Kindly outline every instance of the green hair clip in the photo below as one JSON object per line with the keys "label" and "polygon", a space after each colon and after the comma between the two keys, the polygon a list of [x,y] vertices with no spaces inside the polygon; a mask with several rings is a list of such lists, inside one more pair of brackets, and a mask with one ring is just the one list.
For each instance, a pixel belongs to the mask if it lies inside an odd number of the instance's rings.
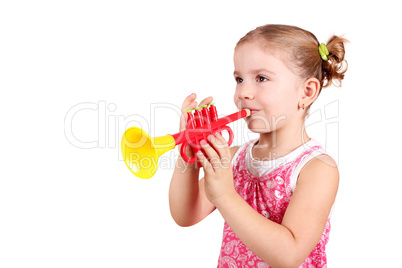
{"label": "green hair clip", "polygon": [[329,52],[325,44],[323,43],[322,42],[319,46],[319,53],[322,59],[322,60],[327,61],[328,61],[328,57],[327,57],[329,54]]}

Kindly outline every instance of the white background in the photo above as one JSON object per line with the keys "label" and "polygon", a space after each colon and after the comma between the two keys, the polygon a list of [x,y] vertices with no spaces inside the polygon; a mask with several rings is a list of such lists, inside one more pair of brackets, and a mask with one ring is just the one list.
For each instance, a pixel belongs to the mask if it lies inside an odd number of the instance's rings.
{"label": "white background", "polygon": [[[0,125],[0,267],[216,267],[224,222],[217,211],[198,225],[188,228],[179,228],[169,216],[168,189],[177,151],[168,152],[163,160],[164,165],[151,180],[142,180],[133,176],[121,160],[118,147],[122,132],[129,125],[139,126],[156,136],[175,133],[178,129],[178,107],[189,93],[196,92],[200,99],[212,95],[215,99],[219,114],[225,115],[237,111],[232,101],[234,87],[232,55],[235,44],[244,34],[258,26],[269,23],[291,24],[310,30],[324,43],[333,34],[344,34],[352,42],[347,47],[348,72],[341,89],[333,88],[325,89],[313,107],[308,129],[311,136],[323,143],[339,162],[341,181],[327,253],[330,267],[396,267],[400,261],[399,243],[401,238],[400,191],[402,177],[400,170],[401,133],[400,36],[400,7],[397,1],[362,1],[354,6],[352,1],[301,1],[289,3],[285,1],[200,1],[194,4],[186,1],[3,1],[0,5]],[[251,137],[243,127],[235,127],[235,144],[241,144]]]}

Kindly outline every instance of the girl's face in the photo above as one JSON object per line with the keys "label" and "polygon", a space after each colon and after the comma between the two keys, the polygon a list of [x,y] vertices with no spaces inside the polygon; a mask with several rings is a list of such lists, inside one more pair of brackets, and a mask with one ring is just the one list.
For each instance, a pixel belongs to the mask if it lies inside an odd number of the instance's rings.
{"label": "girl's face", "polygon": [[246,119],[249,129],[254,132],[261,133],[266,133],[284,128],[295,122],[300,117],[299,106],[300,89],[303,81],[287,67],[282,60],[279,53],[283,53],[283,50],[271,50],[263,47],[256,42],[246,42],[237,47],[234,54],[234,64],[235,68],[234,75],[237,84],[234,99],[236,106],[240,109],[247,108],[251,110],[251,116]]}

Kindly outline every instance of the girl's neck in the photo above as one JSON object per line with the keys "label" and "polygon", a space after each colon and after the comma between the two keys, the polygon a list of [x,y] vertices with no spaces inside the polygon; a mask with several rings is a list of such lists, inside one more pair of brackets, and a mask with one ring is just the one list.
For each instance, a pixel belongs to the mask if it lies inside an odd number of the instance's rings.
{"label": "girl's neck", "polygon": [[300,131],[290,131],[280,130],[267,133],[260,133],[260,137],[258,142],[253,148],[253,156],[255,159],[266,160],[272,160],[277,158],[282,157],[288,154],[310,140],[311,139],[307,134],[304,126],[298,130]]}

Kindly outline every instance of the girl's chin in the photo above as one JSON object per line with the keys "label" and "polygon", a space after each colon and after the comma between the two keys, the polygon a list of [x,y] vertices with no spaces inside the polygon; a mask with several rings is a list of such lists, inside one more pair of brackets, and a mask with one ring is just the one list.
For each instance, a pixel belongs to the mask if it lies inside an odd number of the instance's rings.
{"label": "girl's chin", "polygon": [[250,129],[251,132],[258,134],[266,134],[270,132],[271,131],[266,130],[256,129]]}
{"label": "girl's chin", "polygon": [[267,126],[264,126],[260,124],[254,124],[251,122],[250,124],[248,121],[248,128],[251,132],[258,133],[267,133],[271,131],[269,127],[268,129]]}
{"label": "girl's chin", "polygon": [[248,127],[252,132],[261,133],[266,133],[270,131],[271,127],[270,128],[271,125],[269,121],[264,117],[260,116],[256,115],[258,116],[251,116],[247,118],[246,117],[246,122],[248,126]]}

